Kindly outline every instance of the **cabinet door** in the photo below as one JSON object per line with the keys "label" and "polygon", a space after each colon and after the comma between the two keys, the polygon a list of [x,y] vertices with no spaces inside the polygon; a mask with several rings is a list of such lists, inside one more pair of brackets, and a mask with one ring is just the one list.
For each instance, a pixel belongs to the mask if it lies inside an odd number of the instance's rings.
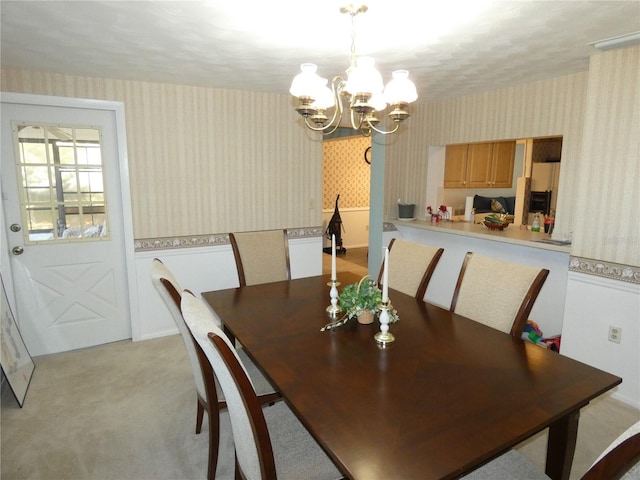
{"label": "cabinet door", "polygon": [[493,143],[477,143],[475,144],[469,144],[468,154],[467,177],[467,188],[488,188],[492,186],[490,182],[491,165]]}
{"label": "cabinet door", "polygon": [[491,188],[511,188],[512,186],[515,156],[515,141],[507,141],[503,142],[497,142],[493,143],[491,171],[490,178]]}
{"label": "cabinet door", "polygon": [[449,145],[446,147],[445,160],[445,167],[444,182],[443,184],[445,188],[466,188],[467,156],[467,144],[460,144],[458,145]]}

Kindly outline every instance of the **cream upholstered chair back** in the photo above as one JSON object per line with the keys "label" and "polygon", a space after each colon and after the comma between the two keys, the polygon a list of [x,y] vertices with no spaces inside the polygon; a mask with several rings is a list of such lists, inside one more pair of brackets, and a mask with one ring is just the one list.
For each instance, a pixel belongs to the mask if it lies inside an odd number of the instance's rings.
{"label": "cream upholstered chair back", "polygon": [[[229,414],[238,464],[247,479],[275,478],[275,468],[272,450],[262,459],[262,452],[258,446],[257,434],[269,439],[269,435],[262,411],[249,377],[233,346],[220,328],[212,325],[211,311],[203,302],[187,292],[182,297],[181,308],[186,324],[205,357],[203,361],[209,362],[227,401],[227,406]],[[219,350],[209,338],[210,333],[227,347],[227,353],[233,360],[233,374]],[[242,382],[243,386],[250,389],[251,395],[243,395],[238,381]],[[273,476],[262,476],[265,468],[269,472],[273,472]]]}
{"label": "cream upholstered chair back", "polygon": [[290,271],[289,248],[286,230],[268,230],[266,231],[240,232],[230,233],[229,236],[237,267],[240,286],[248,286],[285,280],[289,280],[291,276]]}
{"label": "cream upholstered chair back", "polygon": [[[430,280],[437,265],[445,249],[395,238],[389,243],[389,270],[388,275],[389,287],[416,298],[423,300]],[[383,264],[380,270],[377,283],[382,286]]]}
{"label": "cream upholstered chair back", "polygon": [[[172,273],[160,259],[154,258],[152,262],[151,273],[152,282],[164,302],[171,313],[180,333],[186,349],[193,373],[197,392],[202,399],[206,399],[206,394],[202,374],[196,352],[188,329],[183,319],[180,309],[180,303],[183,290]],[[164,278],[173,289],[174,293],[167,286],[166,282],[162,283]]]}
{"label": "cream upholstered chair back", "polygon": [[545,269],[517,264],[468,252],[465,257],[454,292],[451,307],[451,311],[519,338],[523,332],[528,316],[549,272]]}

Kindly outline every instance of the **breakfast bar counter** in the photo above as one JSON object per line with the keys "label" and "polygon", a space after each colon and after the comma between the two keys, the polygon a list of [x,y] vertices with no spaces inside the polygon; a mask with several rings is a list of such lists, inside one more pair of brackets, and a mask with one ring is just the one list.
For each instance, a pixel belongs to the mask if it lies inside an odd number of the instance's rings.
{"label": "breakfast bar counter", "polygon": [[441,233],[479,238],[485,240],[501,242],[566,253],[570,253],[570,243],[552,240],[550,235],[543,232],[533,232],[525,228],[511,224],[503,230],[491,230],[482,224],[476,224],[464,221],[448,221],[432,222],[417,220],[393,220],[392,223],[398,226],[437,231]]}

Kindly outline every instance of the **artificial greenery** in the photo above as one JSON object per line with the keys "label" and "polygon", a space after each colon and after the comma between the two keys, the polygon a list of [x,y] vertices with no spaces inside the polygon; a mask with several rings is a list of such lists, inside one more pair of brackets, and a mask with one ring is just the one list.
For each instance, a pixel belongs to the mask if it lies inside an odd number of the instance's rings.
{"label": "artificial greenery", "polygon": [[[369,311],[375,316],[379,311],[379,306],[382,301],[382,293],[375,282],[366,275],[357,283],[346,285],[343,289],[339,297],[339,302],[343,315],[339,319],[324,326],[321,331],[330,330],[345,324],[351,318],[358,317],[361,313]],[[399,318],[396,310],[390,307],[389,314],[390,324],[400,319]]]}
{"label": "artificial greenery", "polygon": [[357,283],[346,285],[339,296],[340,306],[349,319],[356,317],[362,313],[368,311],[374,314],[378,311],[378,306],[382,301],[382,293],[375,282],[370,277],[364,277],[361,281]]}

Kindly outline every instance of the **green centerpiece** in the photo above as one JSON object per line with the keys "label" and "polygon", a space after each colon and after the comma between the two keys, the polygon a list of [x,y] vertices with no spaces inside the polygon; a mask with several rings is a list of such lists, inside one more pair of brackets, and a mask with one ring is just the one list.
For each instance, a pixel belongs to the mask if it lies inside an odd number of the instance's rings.
{"label": "green centerpiece", "polygon": [[[382,293],[376,282],[368,276],[365,276],[357,283],[350,284],[345,286],[340,294],[339,299],[340,306],[344,314],[341,318],[324,326],[322,330],[328,330],[342,325],[352,318],[358,318],[359,323],[365,324],[372,323],[382,301]],[[390,317],[390,321],[394,322],[398,320],[397,312],[393,309],[389,311]]]}

